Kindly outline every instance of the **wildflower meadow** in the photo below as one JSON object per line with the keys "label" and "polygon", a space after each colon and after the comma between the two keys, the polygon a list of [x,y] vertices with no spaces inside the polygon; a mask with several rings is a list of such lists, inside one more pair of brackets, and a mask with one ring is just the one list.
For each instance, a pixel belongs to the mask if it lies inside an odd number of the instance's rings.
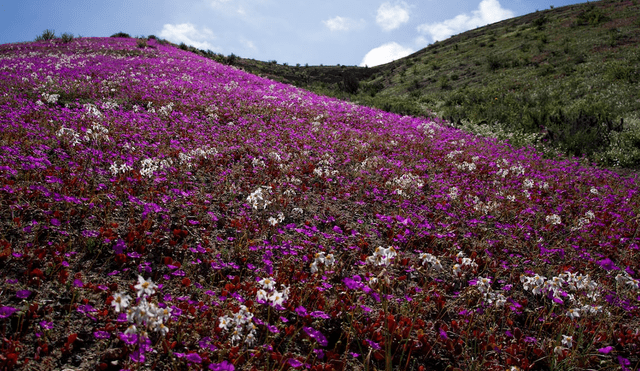
{"label": "wildflower meadow", "polygon": [[468,134],[440,120],[401,116],[326,97],[246,73],[151,38],[142,44],[133,38],[77,38],[65,43],[58,39],[0,45],[0,369],[5,370],[452,370],[637,370],[640,366],[640,321],[639,196],[637,176],[619,174],[565,159],[549,160],[531,148],[516,149],[507,143]]}

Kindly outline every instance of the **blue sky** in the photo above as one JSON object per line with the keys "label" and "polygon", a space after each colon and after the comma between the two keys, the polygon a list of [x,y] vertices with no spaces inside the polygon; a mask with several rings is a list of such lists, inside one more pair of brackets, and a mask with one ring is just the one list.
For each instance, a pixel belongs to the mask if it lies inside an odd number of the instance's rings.
{"label": "blue sky", "polygon": [[184,43],[226,55],[233,53],[242,57],[266,61],[275,60],[279,63],[319,65],[377,65],[402,57],[419,50],[438,40],[487,24],[541,10],[584,2],[568,0],[357,0],[120,0],[111,1],[85,0],[47,1],[21,0],[0,3],[0,44],[31,41],[45,29],[52,29],[59,35],[66,32],[85,37],[93,36],[104,37],[120,31],[136,36],[156,35],[176,43]]}

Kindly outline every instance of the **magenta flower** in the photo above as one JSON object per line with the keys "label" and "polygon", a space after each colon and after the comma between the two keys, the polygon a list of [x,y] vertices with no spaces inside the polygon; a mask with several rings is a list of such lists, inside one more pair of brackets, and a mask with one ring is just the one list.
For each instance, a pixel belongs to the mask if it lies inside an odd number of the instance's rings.
{"label": "magenta flower", "polygon": [[613,349],[613,347],[612,346],[609,346],[605,347],[598,349],[598,352],[601,353],[606,354],[610,353]]}
{"label": "magenta flower", "polygon": [[1,306],[3,307],[0,307],[0,318],[6,318],[10,316],[17,311],[17,309],[12,307],[5,306]]}
{"label": "magenta flower", "polygon": [[310,327],[303,327],[304,332],[310,337],[314,339],[318,342],[319,345],[323,346],[323,347],[328,345],[328,342],[325,336],[319,331]]}
{"label": "magenta flower", "polygon": [[21,299],[25,299],[29,297],[30,296],[32,292],[28,290],[21,290],[16,293],[16,297],[20,298]]}
{"label": "magenta flower", "polygon": [[292,367],[297,368],[303,365],[303,363],[293,358],[289,358],[287,362]]}
{"label": "magenta flower", "polygon": [[235,369],[236,368],[232,364],[225,360],[221,363],[211,364],[209,365],[209,369],[215,371],[234,371]]}
{"label": "magenta flower", "polygon": [[189,361],[193,363],[200,363],[202,362],[202,358],[197,354],[199,353],[188,353],[185,358]]}

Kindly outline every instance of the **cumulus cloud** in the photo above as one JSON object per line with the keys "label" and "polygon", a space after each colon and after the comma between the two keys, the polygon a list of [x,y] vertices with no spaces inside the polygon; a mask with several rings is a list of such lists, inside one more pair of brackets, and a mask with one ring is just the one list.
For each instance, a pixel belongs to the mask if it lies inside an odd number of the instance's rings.
{"label": "cumulus cloud", "polygon": [[387,63],[392,61],[406,56],[411,54],[415,51],[410,48],[404,47],[395,42],[391,42],[382,45],[369,51],[365,56],[361,62],[360,66],[375,66]]}
{"label": "cumulus cloud", "polygon": [[323,22],[327,28],[332,31],[349,31],[349,30],[361,27],[364,23],[364,20],[357,21],[346,17],[337,16],[324,21]]}
{"label": "cumulus cloud", "polygon": [[377,11],[376,22],[384,31],[390,31],[399,27],[404,23],[408,22],[409,18],[408,5],[404,2],[398,2],[392,5],[390,2],[386,2],[381,4]]}
{"label": "cumulus cloud", "polygon": [[182,24],[165,24],[159,35],[161,37],[175,43],[184,43],[195,47],[199,49],[215,49],[207,40],[215,39],[215,36],[211,30],[205,27],[199,30],[191,23],[184,23]]}
{"label": "cumulus cloud", "polygon": [[[473,11],[471,15],[465,14],[460,14],[453,18],[439,23],[425,24],[418,26],[418,32],[430,37],[433,42],[445,39],[453,35],[478,27],[497,22],[506,19],[514,17],[514,13],[510,10],[502,8],[498,0],[482,0],[479,5],[478,9]],[[416,41],[419,43],[426,41],[423,36]]]}

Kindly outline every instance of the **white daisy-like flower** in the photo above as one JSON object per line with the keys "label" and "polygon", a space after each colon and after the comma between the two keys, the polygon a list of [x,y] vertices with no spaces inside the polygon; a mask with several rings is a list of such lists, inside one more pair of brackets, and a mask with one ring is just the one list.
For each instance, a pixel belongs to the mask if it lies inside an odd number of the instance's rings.
{"label": "white daisy-like flower", "polygon": [[264,278],[259,281],[258,283],[262,285],[263,289],[270,291],[274,289],[276,283],[274,279],[271,277],[267,277],[269,278]]}
{"label": "white daisy-like flower", "polygon": [[281,292],[275,291],[269,297],[269,299],[275,307],[276,306],[282,306],[282,305],[284,301],[284,297]]}
{"label": "white daisy-like flower", "polygon": [[112,302],[111,303],[112,306],[114,306],[116,312],[120,313],[119,312],[127,308],[131,299],[132,298],[128,295],[121,293],[116,293]]}
{"label": "white daisy-like flower", "polygon": [[571,348],[573,344],[573,340],[572,336],[570,336],[562,335],[562,344],[568,348]]}
{"label": "white daisy-like flower", "polygon": [[267,301],[268,295],[268,294],[265,290],[261,289],[259,290],[258,290],[256,294],[257,294],[256,300],[261,301]]}
{"label": "white daisy-like flower", "polygon": [[138,284],[133,287],[137,290],[137,297],[141,297],[142,295],[149,296],[154,294],[157,287],[151,280],[152,279],[146,280],[141,276],[139,274],[138,279]]}
{"label": "white daisy-like flower", "polygon": [[575,319],[580,317],[580,309],[578,308],[569,308],[566,314],[570,319]]}

